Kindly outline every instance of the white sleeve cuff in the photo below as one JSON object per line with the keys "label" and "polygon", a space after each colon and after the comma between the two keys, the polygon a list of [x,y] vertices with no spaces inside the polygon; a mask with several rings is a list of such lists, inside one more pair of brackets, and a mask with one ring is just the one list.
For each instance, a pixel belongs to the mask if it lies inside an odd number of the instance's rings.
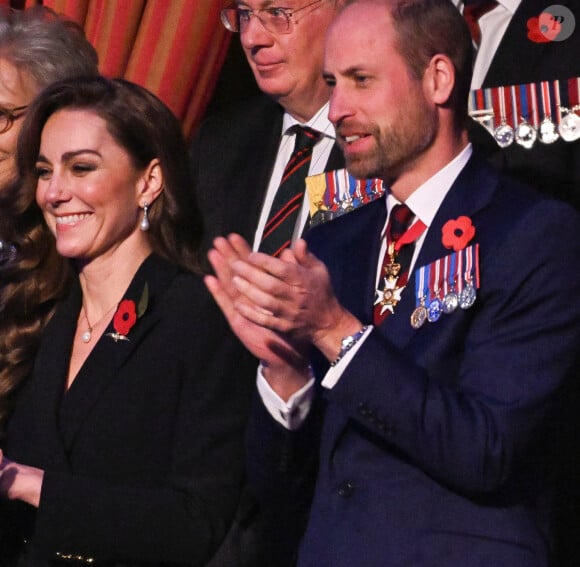
{"label": "white sleeve cuff", "polygon": [[287,402],[281,399],[270,386],[263,374],[262,369],[262,365],[259,365],[257,373],[257,386],[258,392],[267,410],[273,418],[276,421],[289,430],[294,430],[299,428],[305,420],[311,407],[314,394],[314,384],[315,380],[312,375],[310,379],[303,387],[292,395]]}

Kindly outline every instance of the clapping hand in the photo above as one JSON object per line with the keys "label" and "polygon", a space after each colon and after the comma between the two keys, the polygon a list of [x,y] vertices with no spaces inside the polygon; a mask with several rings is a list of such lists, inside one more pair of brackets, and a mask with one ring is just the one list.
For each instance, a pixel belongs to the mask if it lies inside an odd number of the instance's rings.
{"label": "clapping hand", "polygon": [[258,306],[251,305],[248,299],[240,292],[235,284],[236,277],[233,268],[236,263],[239,267],[245,263],[252,252],[249,246],[241,236],[233,234],[226,238],[217,238],[214,242],[214,247],[208,254],[209,260],[215,272],[215,276],[206,276],[205,281],[206,285],[222,311],[234,332],[250,352],[269,366],[288,365],[298,367],[307,367],[307,362],[303,352],[304,345],[300,345],[291,341],[279,333],[274,331],[243,315],[241,311],[254,311]]}
{"label": "clapping hand", "polygon": [[16,463],[6,458],[0,449],[0,495],[5,498],[12,500],[20,500],[38,508],[39,504],[44,472],[40,469]]}

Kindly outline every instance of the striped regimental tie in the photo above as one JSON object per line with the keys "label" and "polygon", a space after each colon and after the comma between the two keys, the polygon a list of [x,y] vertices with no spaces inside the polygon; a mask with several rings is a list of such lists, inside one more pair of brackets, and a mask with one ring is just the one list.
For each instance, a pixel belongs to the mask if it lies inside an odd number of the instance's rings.
{"label": "striped regimental tie", "polygon": [[296,126],[291,129],[296,134],[294,150],[285,168],[280,185],[275,196],[259,247],[259,251],[278,257],[284,249],[290,246],[293,234],[301,207],[305,190],[305,178],[307,177],[312,156],[313,147],[321,137],[320,133],[307,127]]}

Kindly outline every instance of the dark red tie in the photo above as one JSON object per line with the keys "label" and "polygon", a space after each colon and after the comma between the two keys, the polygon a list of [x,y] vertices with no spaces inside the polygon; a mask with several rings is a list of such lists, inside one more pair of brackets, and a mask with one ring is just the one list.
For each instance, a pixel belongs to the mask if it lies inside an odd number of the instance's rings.
{"label": "dark red tie", "polygon": [[305,190],[305,179],[308,173],[312,156],[313,147],[320,138],[321,134],[310,128],[295,125],[292,129],[296,134],[294,150],[285,168],[281,182],[275,196],[259,247],[259,251],[278,257],[284,249],[290,246],[292,238],[302,203]]}
{"label": "dark red tie", "polygon": [[497,1],[493,0],[464,0],[463,16],[470,30],[474,42],[476,46],[479,46],[481,42],[481,30],[479,26],[479,19],[485,14],[490,11],[498,5]]}
{"label": "dark red tie", "polygon": [[[386,230],[386,236],[387,248],[384,255],[381,267],[381,273],[379,281],[379,288],[383,287],[384,278],[391,263],[391,258],[388,252],[388,246],[390,243],[395,244],[403,235],[409,227],[414,215],[407,205],[403,204],[397,204],[393,208],[390,215]],[[396,263],[400,265],[399,274],[396,286],[398,288],[405,286],[408,278],[408,272],[414,250],[414,241],[402,246],[396,256]],[[373,321],[375,325],[381,324],[392,311],[388,309],[384,309],[381,304],[374,305],[374,312]]]}

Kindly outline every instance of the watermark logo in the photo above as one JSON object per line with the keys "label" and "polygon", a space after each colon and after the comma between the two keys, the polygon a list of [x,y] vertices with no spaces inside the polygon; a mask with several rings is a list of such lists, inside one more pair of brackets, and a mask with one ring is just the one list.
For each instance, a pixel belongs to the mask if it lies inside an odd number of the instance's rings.
{"label": "watermark logo", "polygon": [[555,41],[563,41],[567,39],[574,33],[576,24],[574,13],[568,8],[559,4],[555,4],[548,7],[537,17],[530,18],[527,23],[528,31],[528,38],[532,41],[538,43],[545,43]]}

